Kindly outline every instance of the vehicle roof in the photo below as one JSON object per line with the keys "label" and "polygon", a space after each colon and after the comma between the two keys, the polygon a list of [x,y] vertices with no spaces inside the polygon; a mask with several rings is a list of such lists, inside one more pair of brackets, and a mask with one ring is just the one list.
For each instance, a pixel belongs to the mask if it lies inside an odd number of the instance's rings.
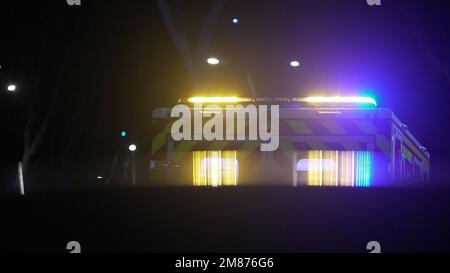
{"label": "vehicle roof", "polygon": [[[286,104],[286,105],[281,104],[279,109],[280,119],[296,119],[294,118],[305,119],[333,118],[344,119],[380,119],[391,120],[397,127],[400,130],[417,146],[428,159],[430,158],[430,154],[426,149],[415,137],[408,129],[408,127],[403,123],[400,120],[393,112],[390,108],[356,108],[334,107],[305,107],[290,105]],[[157,108],[153,110],[152,117],[155,118],[170,118],[171,112],[171,108]]]}

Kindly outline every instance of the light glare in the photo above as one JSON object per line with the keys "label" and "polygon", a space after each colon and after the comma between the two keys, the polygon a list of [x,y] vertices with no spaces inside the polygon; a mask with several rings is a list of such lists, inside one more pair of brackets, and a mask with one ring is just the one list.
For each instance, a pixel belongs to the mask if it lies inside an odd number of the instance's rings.
{"label": "light glare", "polygon": [[302,100],[309,103],[355,103],[372,104],[373,106],[377,106],[377,102],[373,98],[369,97],[344,97],[336,96],[332,97],[308,97]]}
{"label": "light glare", "polygon": [[251,101],[251,100],[247,98],[231,97],[193,97],[188,99],[188,101],[192,103],[229,103],[246,102]]}
{"label": "light glare", "polygon": [[237,151],[193,151],[193,186],[210,186],[214,187],[225,186],[236,186],[238,178],[239,164],[237,158]]}
{"label": "light glare", "polygon": [[220,62],[218,58],[212,57],[207,59],[208,64],[213,65],[218,65]]}
{"label": "light glare", "polygon": [[300,62],[298,61],[293,61],[289,64],[293,67],[299,67],[300,66]]}
{"label": "light glare", "polygon": [[129,146],[129,151],[133,151],[132,152],[136,151],[137,147],[137,146],[133,144]]}
{"label": "light glare", "polygon": [[12,92],[16,91],[16,85],[9,85],[7,88],[8,91]]}

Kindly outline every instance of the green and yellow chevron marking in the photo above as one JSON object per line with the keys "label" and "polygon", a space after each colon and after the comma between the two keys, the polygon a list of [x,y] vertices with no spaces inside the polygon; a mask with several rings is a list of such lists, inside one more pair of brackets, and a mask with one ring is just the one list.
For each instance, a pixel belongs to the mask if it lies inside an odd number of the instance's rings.
{"label": "green and yellow chevron marking", "polygon": [[368,121],[354,121],[354,124],[362,131],[366,134],[369,135],[375,135],[375,143],[376,147],[384,153],[387,157],[391,157],[391,145],[390,141],[385,135],[378,133],[378,128],[372,123]]}
{"label": "green and yellow chevron marking", "polygon": [[170,133],[172,122],[168,123],[170,124],[167,124],[163,131],[157,135],[152,139],[152,155],[155,155],[166,143],[168,134]]}
{"label": "green and yellow chevron marking", "polygon": [[296,120],[286,120],[287,123],[297,134],[302,135],[310,135],[314,133],[310,128],[304,121]]}
{"label": "green and yellow chevron marking", "polygon": [[376,146],[388,157],[392,156],[391,155],[391,144],[389,140],[384,135],[380,134],[376,134],[375,141]]}
{"label": "green and yellow chevron marking", "polygon": [[377,133],[378,132],[378,128],[375,125],[368,121],[354,121],[354,123],[360,130],[364,132],[364,134],[369,135],[373,135]]}
{"label": "green and yellow chevron marking", "polygon": [[246,142],[242,145],[238,149],[241,155],[240,158],[244,159],[246,158],[253,152],[258,148],[259,148],[260,144],[258,141],[249,141],[247,142]]}
{"label": "green and yellow chevron marking", "polygon": [[347,133],[337,122],[333,121],[320,121],[320,122],[325,128],[328,132],[334,135],[343,135]]}
{"label": "green and yellow chevron marking", "polygon": [[[280,150],[285,157],[291,162],[292,162],[293,154],[294,152],[297,153],[296,148],[291,142],[280,142],[279,147]],[[271,166],[276,168],[275,172],[279,172],[285,170],[286,170],[286,166],[282,162],[278,162],[275,160],[274,160],[272,165],[274,166]]]}
{"label": "green and yellow chevron marking", "polygon": [[231,142],[229,141],[212,141],[208,147],[208,150],[211,151],[220,151],[224,150],[226,146]]}
{"label": "green and yellow chevron marking", "polygon": [[280,142],[279,148],[285,155],[287,157],[290,159],[292,155],[292,152],[297,150],[296,149],[295,147],[292,143],[288,142]]}
{"label": "green and yellow chevron marking", "polygon": [[176,144],[174,149],[173,158],[174,162],[180,162],[188,153],[192,151],[192,148],[199,142],[195,141],[191,140],[192,141],[185,141],[187,140],[179,142]]}

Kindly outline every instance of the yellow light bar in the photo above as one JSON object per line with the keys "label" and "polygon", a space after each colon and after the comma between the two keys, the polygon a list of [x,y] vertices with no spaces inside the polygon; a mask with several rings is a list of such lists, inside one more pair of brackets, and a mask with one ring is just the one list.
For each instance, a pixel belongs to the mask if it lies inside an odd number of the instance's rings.
{"label": "yellow light bar", "polygon": [[335,96],[331,97],[308,97],[300,100],[309,103],[357,103],[370,104],[374,106],[377,106],[377,102],[373,98],[369,97],[355,97],[357,96],[350,97],[346,97]]}
{"label": "yellow light bar", "polygon": [[195,103],[229,103],[246,102],[250,102],[253,100],[249,98],[229,97],[192,97],[188,99],[188,102]]}

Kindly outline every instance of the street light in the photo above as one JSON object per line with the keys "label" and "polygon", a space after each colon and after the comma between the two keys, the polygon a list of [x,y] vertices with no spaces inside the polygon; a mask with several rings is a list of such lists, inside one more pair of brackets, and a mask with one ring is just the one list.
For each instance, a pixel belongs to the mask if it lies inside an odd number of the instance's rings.
{"label": "street light", "polygon": [[211,57],[207,59],[207,63],[211,65],[217,65],[221,62],[220,61],[219,59],[214,57]]}
{"label": "street light", "polygon": [[13,92],[16,91],[16,85],[12,84],[8,85],[7,89],[9,92]]}
{"label": "street light", "polygon": [[136,151],[137,147],[136,145],[132,144],[129,146],[129,151],[133,152]]}

